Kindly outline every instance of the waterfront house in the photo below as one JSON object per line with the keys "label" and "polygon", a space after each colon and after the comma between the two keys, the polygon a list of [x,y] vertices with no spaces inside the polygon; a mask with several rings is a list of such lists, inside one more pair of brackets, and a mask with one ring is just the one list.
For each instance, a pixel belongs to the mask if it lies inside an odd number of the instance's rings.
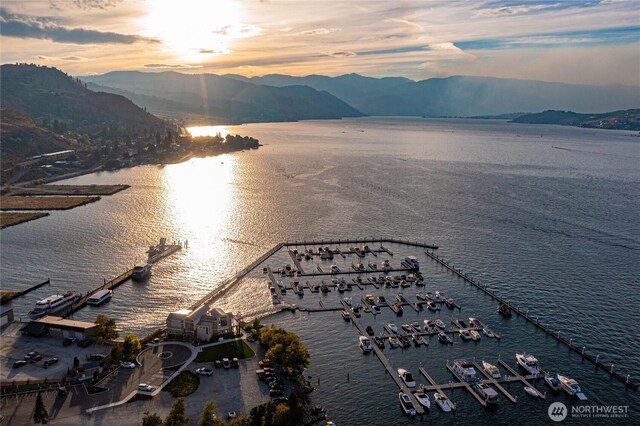
{"label": "waterfront house", "polygon": [[167,335],[170,337],[176,337],[190,339],[197,339],[203,341],[208,341],[214,338],[239,332],[239,325],[232,313],[227,313],[218,308],[211,308],[207,305],[203,305],[194,310],[184,309],[170,313],[167,318]]}

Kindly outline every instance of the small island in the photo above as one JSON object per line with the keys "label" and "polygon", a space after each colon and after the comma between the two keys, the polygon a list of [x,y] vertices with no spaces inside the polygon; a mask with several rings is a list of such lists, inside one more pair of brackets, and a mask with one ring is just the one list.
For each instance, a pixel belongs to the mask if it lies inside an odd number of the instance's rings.
{"label": "small island", "polygon": [[547,110],[541,113],[527,114],[520,115],[511,121],[515,123],[542,124],[554,124],[590,128],[594,128],[614,130],[627,130],[640,131],[640,109],[630,109],[603,113],[585,114],[568,111]]}

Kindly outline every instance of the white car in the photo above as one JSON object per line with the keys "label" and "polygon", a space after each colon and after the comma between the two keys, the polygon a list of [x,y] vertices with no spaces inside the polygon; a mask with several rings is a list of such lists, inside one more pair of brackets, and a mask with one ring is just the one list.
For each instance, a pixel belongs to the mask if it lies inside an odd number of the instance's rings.
{"label": "white car", "polygon": [[136,365],[132,362],[122,362],[121,365],[122,368],[132,369],[136,367]]}
{"label": "white car", "polygon": [[154,390],[154,387],[148,384],[145,384],[143,383],[138,385],[138,390],[141,391],[150,392]]}
{"label": "white car", "polygon": [[213,369],[204,367],[196,369],[196,373],[200,375],[204,375],[211,376],[213,373]]}
{"label": "white car", "polygon": [[223,368],[228,369],[231,367],[231,363],[229,359],[227,358],[223,358],[222,362]]}

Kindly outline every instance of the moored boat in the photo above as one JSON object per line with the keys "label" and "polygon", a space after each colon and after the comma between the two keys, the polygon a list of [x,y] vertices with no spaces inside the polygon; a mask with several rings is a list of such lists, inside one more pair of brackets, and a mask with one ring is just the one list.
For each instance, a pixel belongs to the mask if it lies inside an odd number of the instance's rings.
{"label": "moored boat", "polygon": [[587,398],[582,391],[577,381],[571,378],[561,375],[557,375],[561,387],[565,392],[571,396],[575,396],[582,400],[587,400]]}
{"label": "moored boat", "polygon": [[384,340],[381,338],[377,336],[374,336],[372,339],[374,342],[380,349],[384,349],[385,347]]}
{"label": "moored boat", "polygon": [[475,341],[479,341],[481,337],[477,330],[472,330],[470,331],[469,331],[471,338]]}
{"label": "moored boat", "polygon": [[501,378],[501,374],[497,366],[488,362],[483,360],[482,363],[483,368],[486,373],[491,377],[495,379],[499,379]]}
{"label": "moored boat", "polygon": [[441,320],[439,319],[437,319],[433,322],[435,326],[443,330],[447,327],[446,326],[445,323]]}
{"label": "moored boat", "polygon": [[151,263],[148,263],[144,265],[138,265],[133,268],[132,273],[132,279],[135,281],[142,281],[146,279],[150,274],[151,273],[152,265]]}
{"label": "moored boat", "polygon": [[530,373],[533,374],[540,374],[540,369],[538,365],[538,361],[533,355],[525,353],[516,353],[516,360],[519,365]]}
{"label": "moored boat", "polygon": [[81,297],[80,293],[72,292],[68,292],[61,295],[58,294],[50,296],[37,302],[33,310],[27,313],[30,319],[35,319],[64,310],[80,299]]}
{"label": "moored boat", "polygon": [[544,379],[546,384],[546,385],[550,387],[552,391],[558,391],[561,389],[561,385],[557,375],[551,375],[547,374]]}
{"label": "moored boat", "polygon": [[444,412],[451,412],[452,410],[451,406],[445,396],[438,392],[435,392],[433,396],[435,404]]}
{"label": "moored boat", "polygon": [[438,337],[439,341],[444,344],[453,344],[453,343],[452,339],[443,332],[441,332],[443,331],[439,332]]}
{"label": "moored boat", "polygon": [[396,348],[400,346],[401,344],[400,340],[395,336],[390,336],[388,340],[391,348]]}
{"label": "moored boat", "polygon": [[351,317],[348,311],[344,310],[343,310],[341,314],[344,320],[346,321],[350,321],[351,319]]}
{"label": "moored boat", "polygon": [[402,408],[406,415],[410,417],[415,417],[416,413],[416,411],[408,395],[402,392],[399,392],[399,400]]}
{"label": "moored boat", "polygon": [[525,392],[529,394],[531,396],[537,398],[539,394],[538,395],[538,391],[534,388],[530,386],[524,386],[524,388]]}
{"label": "moored boat", "polygon": [[110,289],[101,290],[96,292],[90,296],[87,300],[87,304],[91,305],[98,306],[112,298],[113,291]]}
{"label": "moored boat", "polygon": [[498,308],[498,312],[502,315],[506,317],[511,317],[512,315],[512,311],[510,307],[508,305],[504,304],[500,304]]}
{"label": "moored boat", "polygon": [[359,339],[359,347],[363,353],[368,353],[372,351],[371,343],[369,338],[364,336],[360,336]]}
{"label": "moored boat", "polygon": [[459,330],[459,334],[461,339],[465,341],[469,341],[472,338],[470,333],[468,330],[464,329],[465,330]]}
{"label": "moored boat", "polygon": [[429,409],[431,405],[429,397],[427,393],[422,386],[419,389],[414,392],[414,395],[419,404],[423,406],[424,408]]}
{"label": "moored boat", "polygon": [[405,384],[407,387],[412,388],[416,386],[416,383],[411,373],[408,371],[404,369],[401,368],[397,370],[399,376]]}
{"label": "moored boat", "polygon": [[477,382],[474,387],[478,394],[484,399],[486,403],[492,405],[497,404],[498,400],[498,393],[491,387],[487,384],[482,382]]}

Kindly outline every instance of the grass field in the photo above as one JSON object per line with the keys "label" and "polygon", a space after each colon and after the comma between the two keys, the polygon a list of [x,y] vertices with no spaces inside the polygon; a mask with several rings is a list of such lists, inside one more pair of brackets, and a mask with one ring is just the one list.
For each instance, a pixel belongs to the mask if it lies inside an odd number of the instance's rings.
{"label": "grass field", "polygon": [[212,362],[216,360],[222,360],[222,358],[239,358],[239,359],[255,357],[255,352],[248,346],[244,340],[237,340],[205,348],[196,357],[195,362]]}
{"label": "grass field", "polygon": [[73,208],[82,205],[94,202],[100,200],[100,197],[96,196],[88,197],[58,197],[54,196],[50,197],[34,197],[12,196],[4,196],[0,198],[0,210],[64,210]]}
{"label": "grass field", "polygon": [[2,212],[0,215],[0,229],[10,226],[16,225],[25,222],[49,215],[49,213],[37,212],[39,213],[29,213],[7,212]]}
{"label": "grass field", "polygon": [[199,386],[200,382],[199,376],[190,371],[185,370],[173,379],[163,390],[170,393],[173,397],[182,397],[187,396],[191,394],[196,391]]}
{"label": "grass field", "polygon": [[50,185],[40,185],[28,187],[20,187],[12,188],[11,195],[19,195],[23,196],[34,195],[60,195],[64,196],[77,195],[112,195],[129,187],[129,185]]}

